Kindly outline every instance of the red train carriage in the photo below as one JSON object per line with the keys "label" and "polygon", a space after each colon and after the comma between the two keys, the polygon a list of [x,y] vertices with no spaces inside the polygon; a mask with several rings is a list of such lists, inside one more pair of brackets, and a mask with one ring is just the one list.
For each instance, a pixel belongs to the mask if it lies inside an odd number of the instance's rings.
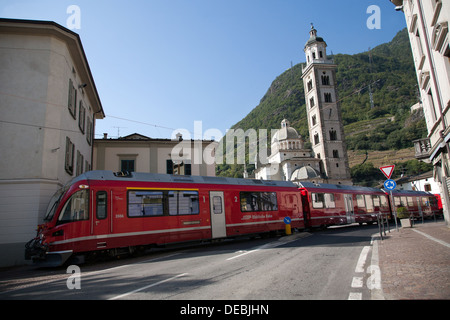
{"label": "red train carriage", "polygon": [[387,195],[379,189],[366,187],[340,185],[326,184],[319,184],[308,182],[300,182],[300,191],[302,195],[302,199],[305,222],[305,226],[310,227],[315,227],[346,224],[353,223],[372,223],[377,221],[378,214],[390,214],[389,201]]}
{"label": "red train carriage", "polygon": [[72,255],[90,252],[103,251],[113,253],[120,249],[185,241],[222,238],[254,233],[260,233],[285,229],[283,219],[287,216],[291,218],[293,228],[304,228],[301,199],[297,186],[291,182],[238,179],[215,177],[181,176],[139,173],[122,175],[107,171],[91,171],[77,177],[66,186],[57,192],[52,199],[43,224],[39,226],[38,236],[26,245],[26,258],[47,265],[61,265]]}
{"label": "red train carriage", "polygon": [[[409,213],[412,218],[418,219],[427,218],[431,218],[435,215],[439,215],[442,211],[439,209],[437,197],[431,193],[423,191],[401,190],[393,190],[392,193],[393,203],[395,212],[397,213],[403,209],[400,208],[404,208]],[[384,191],[388,194],[391,191]]]}

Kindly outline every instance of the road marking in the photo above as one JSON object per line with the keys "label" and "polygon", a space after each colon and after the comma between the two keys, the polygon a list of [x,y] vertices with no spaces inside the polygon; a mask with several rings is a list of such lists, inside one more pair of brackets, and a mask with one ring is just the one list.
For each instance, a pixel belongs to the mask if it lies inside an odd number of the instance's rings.
{"label": "road marking", "polygon": [[362,293],[358,292],[350,292],[349,295],[348,300],[362,300]]}
{"label": "road marking", "polygon": [[434,241],[449,248],[450,248],[450,244],[439,239],[433,237],[423,232],[416,229],[411,229],[414,231],[424,236],[429,239]]}
{"label": "road marking", "polygon": [[353,277],[352,283],[351,286],[353,288],[362,288],[363,286],[363,277]]}
{"label": "road marking", "polygon": [[313,234],[308,233],[302,234],[297,235],[284,237],[277,240],[278,241],[270,242],[268,243],[249,251],[245,251],[241,250],[235,253],[240,253],[237,255],[226,259],[226,261],[229,261],[240,257],[245,255],[259,251],[263,249],[267,249],[274,248],[287,244],[312,235]]}
{"label": "road marking", "polygon": [[184,273],[175,276],[168,279],[163,280],[149,285],[123,294],[121,295],[116,296],[109,299],[107,300],[115,300],[120,299],[127,296],[140,291],[156,286],[163,283],[168,282],[177,278],[187,275],[189,273]]}
{"label": "road marking", "polygon": [[370,249],[370,246],[365,246],[361,252],[360,256],[355,269],[355,272],[360,273],[360,272],[364,272],[364,267],[367,257],[368,253]]}

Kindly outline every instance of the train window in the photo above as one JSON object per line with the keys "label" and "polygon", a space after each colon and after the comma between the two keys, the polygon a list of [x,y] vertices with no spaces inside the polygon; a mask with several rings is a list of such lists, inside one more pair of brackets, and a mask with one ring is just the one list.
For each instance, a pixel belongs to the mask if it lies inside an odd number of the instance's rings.
{"label": "train window", "polygon": [[163,191],[129,191],[128,198],[128,214],[130,217],[149,216],[160,216],[164,214],[163,207]]}
{"label": "train window", "polygon": [[402,205],[401,200],[401,198],[399,197],[394,197],[394,205],[397,207]]}
{"label": "train window", "polygon": [[357,206],[361,208],[365,208],[366,206],[365,202],[364,195],[356,195],[357,205]]}
{"label": "train window", "polygon": [[216,214],[221,214],[222,212],[222,198],[219,196],[214,196],[213,199],[213,213]]}
{"label": "train window", "polygon": [[144,190],[134,191],[130,190],[128,193],[128,217],[135,217],[149,216],[178,215],[190,215],[199,214],[199,196],[197,191],[179,191],[175,190],[171,191],[156,191]]}
{"label": "train window", "polygon": [[313,208],[324,208],[324,204],[325,200],[324,193],[312,193],[312,200]]}
{"label": "train window", "polygon": [[107,192],[105,191],[98,191],[96,195],[96,215],[97,219],[105,219],[107,216]]}
{"label": "train window", "polygon": [[372,200],[375,207],[380,207],[380,197],[375,195],[372,195]]}
{"label": "train window", "polygon": [[407,203],[409,207],[413,207],[414,205],[414,198],[412,197],[407,197]]}
{"label": "train window", "polygon": [[365,200],[366,204],[367,212],[373,212],[374,210],[374,206],[373,202],[372,197],[371,195],[365,195]]}
{"label": "train window", "polygon": [[386,208],[388,207],[388,202],[386,196],[382,196],[381,195],[380,200],[381,207]]}
{"label": "train window", "polygon": [[265,211],[274,211],[278,210],[277,199],[275,192],[240,192],[240,196],[241,210],[242,212]]}
{"label": "train window", "polygon": [[336,207],[335,202],[335,195],[330,193],[329,194],[325,194],[325,204],[327,208],[334,208]]}
{"label": "train window", "polygon": [[199,199],[198,192],[194,191],[169,191],[168,193],[169,215],[182,215],[199,214]]}
{"label": "train window", "polygon": [[60,223],[70,222],[74,221],[87,220],[89,219],[89,195],[88,190],[80,190],[73,194],[70,198],[65,204],[58,219]]}

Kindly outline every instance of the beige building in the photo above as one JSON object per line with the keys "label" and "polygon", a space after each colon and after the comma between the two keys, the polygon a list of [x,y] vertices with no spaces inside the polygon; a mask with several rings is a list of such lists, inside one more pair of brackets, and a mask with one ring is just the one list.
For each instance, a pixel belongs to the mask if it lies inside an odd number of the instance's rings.
{"label": "beige building", "polygon": [[428,138],[414,141],[416,150],[416,158],[434,164],[434,177],[439,182],[443,202],[445,219],[449,224],[449,208],[450,170],[449,151],[450,129],[449,125],[450,119],[450,57],[449,34],[450,2],[446,0],[391,0],[397,11],[402,11],[405,17],[415,66],[420,94],[428,131]]}
{"label": "beige building", "polygon": [[0,19],[0,145],[2,165],[0,167],[0,267],[24,262],[24,244],[36,235],[37,226],[45,215],[48,202],[55,191],[75,176],[92,168],[93,135],[96,119],[104,118],[104,113],[79,35],[53,22],[9,19]]}
{"label": "beige building", "polygon": [[93,164],[95,170],[110,170],[116,172],[140,172],[187,175],[206,176],[215,176],[215,166],[214,153],[218,143],[214,141],[200,140],[183,140],[181,135],[177,135],[177,139],[154,139],[136,133],[134,134],[116,139],[110,139],[106,136],[102,139],[94,139],[94,157]]}

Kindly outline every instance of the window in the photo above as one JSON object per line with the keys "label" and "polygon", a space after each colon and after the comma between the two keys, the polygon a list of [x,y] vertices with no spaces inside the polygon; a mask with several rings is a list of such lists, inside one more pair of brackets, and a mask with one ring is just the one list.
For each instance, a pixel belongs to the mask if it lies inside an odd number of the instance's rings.
{"label": "window", "polygon": [[372,212],[374,211],[374,207],[372,197],[371,195],[365,195],[365,200],[366,204],[367,212]]}
{"label": "window", "polygon": [[241,210],[243,212],[266,211],[274,211],[278,210],[276,192],[240,192],[240,196]]}
{"label": "window", "polygon": [[194,191],[168,191],[169,207],[169,215],[182,215],[199,214],[199,201],[198,192]]}
{"label": "window", "polygon": [[222,207],[222,198],[219,196],[214,196],[213,199],[213,213],[216,214],[221,214],[223,212]]}
{"label": "window", "polygon": [[85,118],[86,110],[84,106],[83,107],[83,103],[80,99],[79,108],[79,122],[78,124],[80,129],[83,134],[85,133]]}
{"label": "window", "polygon": [[338,150],[334,150],[332,151],[333,157],[334,158],[339,158],[339,154]]}
{"label": "window", "polygon": [[166,216],[185,215],[194,215],[199,214],[199,198],[198,191],[179,191],[175,190],[171,191],[136,190],[130,190],[128,193],[128,216],[131,217]]}
{"label": "window", "polygon": [[135,160],[121,160],[121,172],[134,172],[135,170]]}
{"label": "window", "polygon": [[357,206],[361,208],[365,208],[366,206],[365,202],[364,195],[356,195],[357,205]]}
{"label": "window", "polygon": [[84,157],[78,149],[77,151],[77,155],[76,172],[76,176],[77,176],[83,173]]}
{"label": "window", "polygon": [[335,195],[330,193],[311,193],[313,209],[314,208],[334,208],[336,207],[335,202]]}
{"label": "window", "polygon": [[329,132],[330,140],[332,141],[336,141],[337,139],[337,133],[335,129],[334,131],[333,127]]}
{"label": "window", "polygon": [[69,84],[68,101],[68,108],[73,118],[76,119],[76,109],[77,95],[77,91],[74,86],[73,82],[70,78],[69,80]]}
{"label": "window", "polygon": [[307,82],[307,87],[309,92],[313,87],[312,80],[311,80]]}
{"label": "window", "polygon": [[63,208],[58,219],[58,223],[63,223],[84,220],[89,220],[89,201],[88,190],[80,190],[73,194],[66,203]]}
{"label": "window", "polygon": [[324,93],[324,98],[326,103],[330,103],[332,102],[331,93]]}
{"label": "window", "polygon": [[70,138],[66,137],[66,142],[65,161],[65,169],[68,174],[73,175],[74,163],[74,155],[75,147],[73,143],[71,142]]}
{"label": "window", "polygon": [[310,101],[310,108],[313,108],[315,105],[314,97],[311,97],[309,101]]}
{"label": "window", "polygon": [[320,141],[319,134],[315,134],[314,137],[314,144],[316,145],[320,143]]}
{"label": "window", "polygon": [[86,121],[87,125],[86,139],[89,145],[92,145],[93,127],[93,122],[92,122],[90,117],[88,116]]}
{"label": "window", "polygon": [[192,173],[191,164],[183,161],[178,163],[171,161],[173,160],[168,159],[167,161],[166,159],[166,173],[168,174],[181,175],[189,175],[189,177]]}
{"label": "window", "polygon": [[97,219],[105,219],[107,216],[107,192],[105,191],[98,191],[96,197],[96,215]]}
{"label": "window", "polygon": [[322,84],[323,85],[330,85],[329,76],[327,75],[323,75],[321,76]]}
{"label": "window", "polygon": [[317,120],[316,115],[313,115],[312,118],[312,126],[315,126],[317,124]]}

